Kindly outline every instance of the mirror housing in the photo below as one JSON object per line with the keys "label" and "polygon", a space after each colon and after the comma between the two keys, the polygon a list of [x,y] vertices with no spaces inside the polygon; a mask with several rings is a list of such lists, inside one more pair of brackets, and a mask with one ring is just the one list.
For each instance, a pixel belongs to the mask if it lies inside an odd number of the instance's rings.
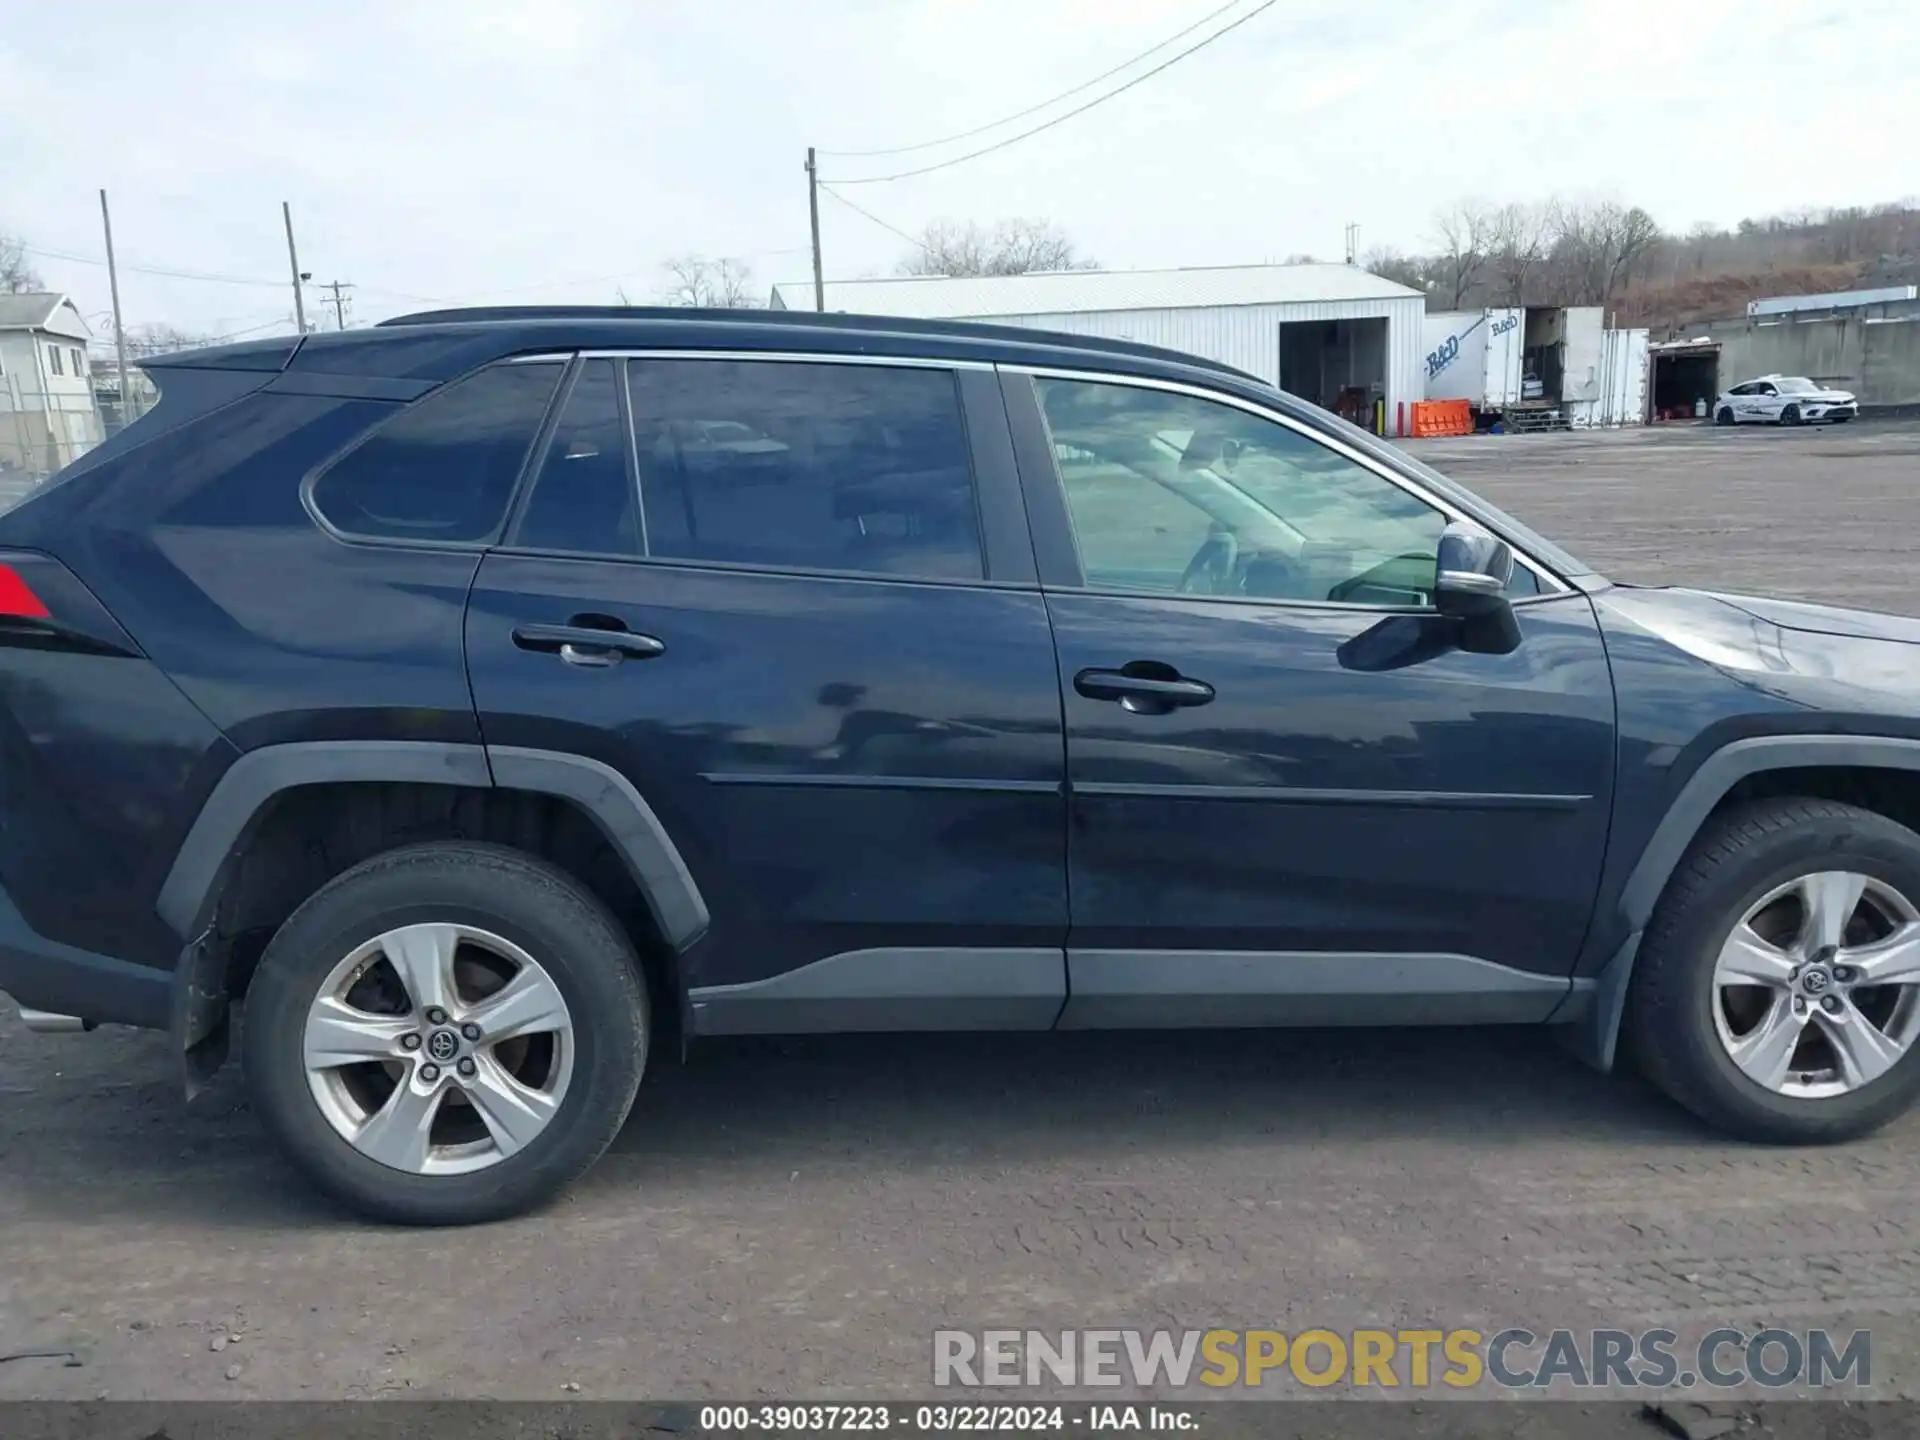
{"label": "mirror housing", "polygon": [[1515,563],[1510,545],[1478,526],[1462,521],[1451,521],[1444,529],[1438,545],[1434,604],[1439,613],[1461,622],[1461,649],[1482,653],[1509,653],[1520,644],[1520,633],[1507,591]]}

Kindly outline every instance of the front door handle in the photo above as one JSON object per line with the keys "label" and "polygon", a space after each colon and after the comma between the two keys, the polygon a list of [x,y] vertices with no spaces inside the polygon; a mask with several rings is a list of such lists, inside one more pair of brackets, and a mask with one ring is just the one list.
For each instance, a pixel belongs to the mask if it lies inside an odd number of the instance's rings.
{"label": "front door handle", "polygon": [[651,659],[665,652],[665,644],[655,637],[625,630],[586,625],[526,623],[515,627],[512,637],[516,646],[529,651],[556,654],[567,663],[585,668],[608,668],[625,659]]}
{"label": "front door handle", "polygon": [[1214,687],[1204,682],[1180,676],[1172,667],[1154,662],[1133,662],[1119,670],[1083,669],[1074,678],[1076,692],[1089,699],[1115,702],[1131,712],[1145,714],[1164,714],[1176,708],[1209,704],[1215,697]]}

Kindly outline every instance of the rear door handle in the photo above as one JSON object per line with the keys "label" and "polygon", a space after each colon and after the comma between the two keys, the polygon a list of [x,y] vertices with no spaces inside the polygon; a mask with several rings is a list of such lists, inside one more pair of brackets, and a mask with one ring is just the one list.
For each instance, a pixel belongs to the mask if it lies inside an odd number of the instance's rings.
{"label": "rear door handle", "polygon": [[665,652],[665,644],[655,637],[620,629],[608,629],[593,626],[528,623],[515,626],[512,637],[516,646],[529,651],[558,654],[567,663],[587,668],[607,668],[625,659],[651,659]]}
{"label": "rear door handle", "polygon": [[1151,667],[1160,674],[1129,673],[1134,665],[1121,670],[1084,669],[1075,676],[1074,685],[1077,692],[1088,699],[1116,702],[1133,713],[1163,714],[1173,709],[1208,704],[1215,698],[1214,687],[1203,682],[1178,676],[1170,667],[1146,662],[1135,662],[1141,670]]}

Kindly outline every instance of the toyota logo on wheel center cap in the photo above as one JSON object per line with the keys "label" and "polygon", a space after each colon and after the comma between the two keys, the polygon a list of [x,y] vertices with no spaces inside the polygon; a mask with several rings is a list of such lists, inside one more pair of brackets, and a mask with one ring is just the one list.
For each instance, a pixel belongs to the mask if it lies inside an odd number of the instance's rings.
{"label": "toyota logo on wheel center cap", "polygon": [[1802,986],[1810,994],[1819,994],[1827,990],[1831,982],[1830,973],[1823,967],[1809,967],[1802,976]]}
{"label": "toyota logo on wheel center cap", "polygon": [[432,1059],[442,1063],[450,1061],[456,1057],[460,1049],[460,1040],[456,1033],[446,1028],[435,1032],[428,1038],[427,1049]]}

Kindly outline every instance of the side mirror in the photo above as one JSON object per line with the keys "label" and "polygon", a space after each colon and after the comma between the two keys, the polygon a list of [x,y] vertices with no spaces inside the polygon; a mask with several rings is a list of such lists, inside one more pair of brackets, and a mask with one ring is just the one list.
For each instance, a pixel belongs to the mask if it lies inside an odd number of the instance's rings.
{"label": "side mirror", "polygon": [[1440,614],[1461,622],[1460,648],[1476,653],[1509,653],[1519,645],[1521,636],[1507,592],[1515,564],[1510,545],[1479,527],[1459,520],[1446,525],[1438,545],[1434,603]]}

